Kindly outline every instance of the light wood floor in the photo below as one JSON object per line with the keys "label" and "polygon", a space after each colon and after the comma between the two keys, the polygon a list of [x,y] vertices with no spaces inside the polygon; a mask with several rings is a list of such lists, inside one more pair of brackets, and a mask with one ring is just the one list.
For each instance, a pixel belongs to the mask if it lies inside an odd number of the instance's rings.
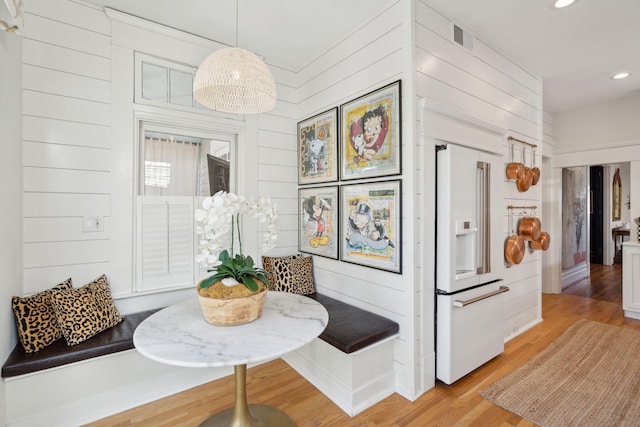
{"label": "light wood floor", "polygon": [[[248,370],[247,379],[248,399],[250,403],[260,403],[278,407],[290,415],[300,427],[313,426],[483,426],[533,426],[533,424],[483,399],[477,392],[521,365],[544,348],[574,322],[583,318],[640,330],[640,321],[623,318],[621,304],[607,300],[616,299],[615,292],[620,293],[619,267],[595,266],[590,281],[572,286],[559,295],[542,295],[544,321],[505,344],[504,353],[476,370],[451,386],[440,383],[412,403],[396,394],[352,418],[347,415],[282,360],[273,361]],[[221,379],[90,424],[91,427],[137,426],[196,426],[210,415],[233,405],[234,387],[232,376]],[[596,290],[600,285],[609,291]]]}

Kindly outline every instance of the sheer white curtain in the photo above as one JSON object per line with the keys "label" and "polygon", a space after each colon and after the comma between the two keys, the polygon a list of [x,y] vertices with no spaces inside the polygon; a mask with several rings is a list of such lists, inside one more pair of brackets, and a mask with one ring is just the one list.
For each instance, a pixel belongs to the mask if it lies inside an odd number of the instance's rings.
{"label": "sheer white curtain", "polygon": [[165,196],[194,196],[198,194],[198,164],[200,155],[200,144],[172,139],[147,138],[145,139],[144,158],[144,195]]}

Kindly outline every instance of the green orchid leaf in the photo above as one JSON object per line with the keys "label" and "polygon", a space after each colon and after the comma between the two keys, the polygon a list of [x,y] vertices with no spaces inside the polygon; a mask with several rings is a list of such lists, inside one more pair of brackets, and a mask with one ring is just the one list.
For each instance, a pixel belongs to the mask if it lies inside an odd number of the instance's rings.
{"label": "green orchid leaf", "polygon": [[205,279],[200,282],[200,288],[204,289],[209,287],[218,281],[220,279],[216,279],[217,274],[212,276]]}
{"label": "green orchid leaf", "polygon": [[226,249],[222,251],[219,256],[219,260],[223,262],[229,259],[230,259],[228,251]]}
{"label": "green orchid leaf", "polygon": [[252,291],[256,291],[258,290],[258,286],[254,279],[250,277],[246,276],[241,276],[241,281],[246,287]]}

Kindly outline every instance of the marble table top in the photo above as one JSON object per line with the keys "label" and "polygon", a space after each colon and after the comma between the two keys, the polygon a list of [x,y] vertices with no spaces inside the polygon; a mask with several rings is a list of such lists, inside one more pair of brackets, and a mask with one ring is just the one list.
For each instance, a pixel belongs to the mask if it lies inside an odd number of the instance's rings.
{"label": "marble table top", "polygon": [[310,342],[324,330],[328,321],[328,313],[322,305],[313,299],[300,295],[282,292],[269,291],[261,317],[254,321],[246,324],[233,326],[218,326],[207,323],[204,318],[197,298],[175,304],[155,313],[143,321],[136,329],[133,337],[134,345],[141,354],[153,360],[167,364],[186,367],[216,367],[236,365],[263,361],[275,358],[292,351]]}

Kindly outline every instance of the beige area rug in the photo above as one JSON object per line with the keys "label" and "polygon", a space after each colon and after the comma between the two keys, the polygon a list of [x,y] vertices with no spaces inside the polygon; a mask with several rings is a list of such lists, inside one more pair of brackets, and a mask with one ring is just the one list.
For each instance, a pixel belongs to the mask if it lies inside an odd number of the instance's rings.
{"label": "beige area rug", "polygon": [[640,426],[640,332],[587,320],[580,320],[572,325],[545,349],[525,364],[480,392],[482,396],[495,404],[532,422],[545,427],[592,426]]}

